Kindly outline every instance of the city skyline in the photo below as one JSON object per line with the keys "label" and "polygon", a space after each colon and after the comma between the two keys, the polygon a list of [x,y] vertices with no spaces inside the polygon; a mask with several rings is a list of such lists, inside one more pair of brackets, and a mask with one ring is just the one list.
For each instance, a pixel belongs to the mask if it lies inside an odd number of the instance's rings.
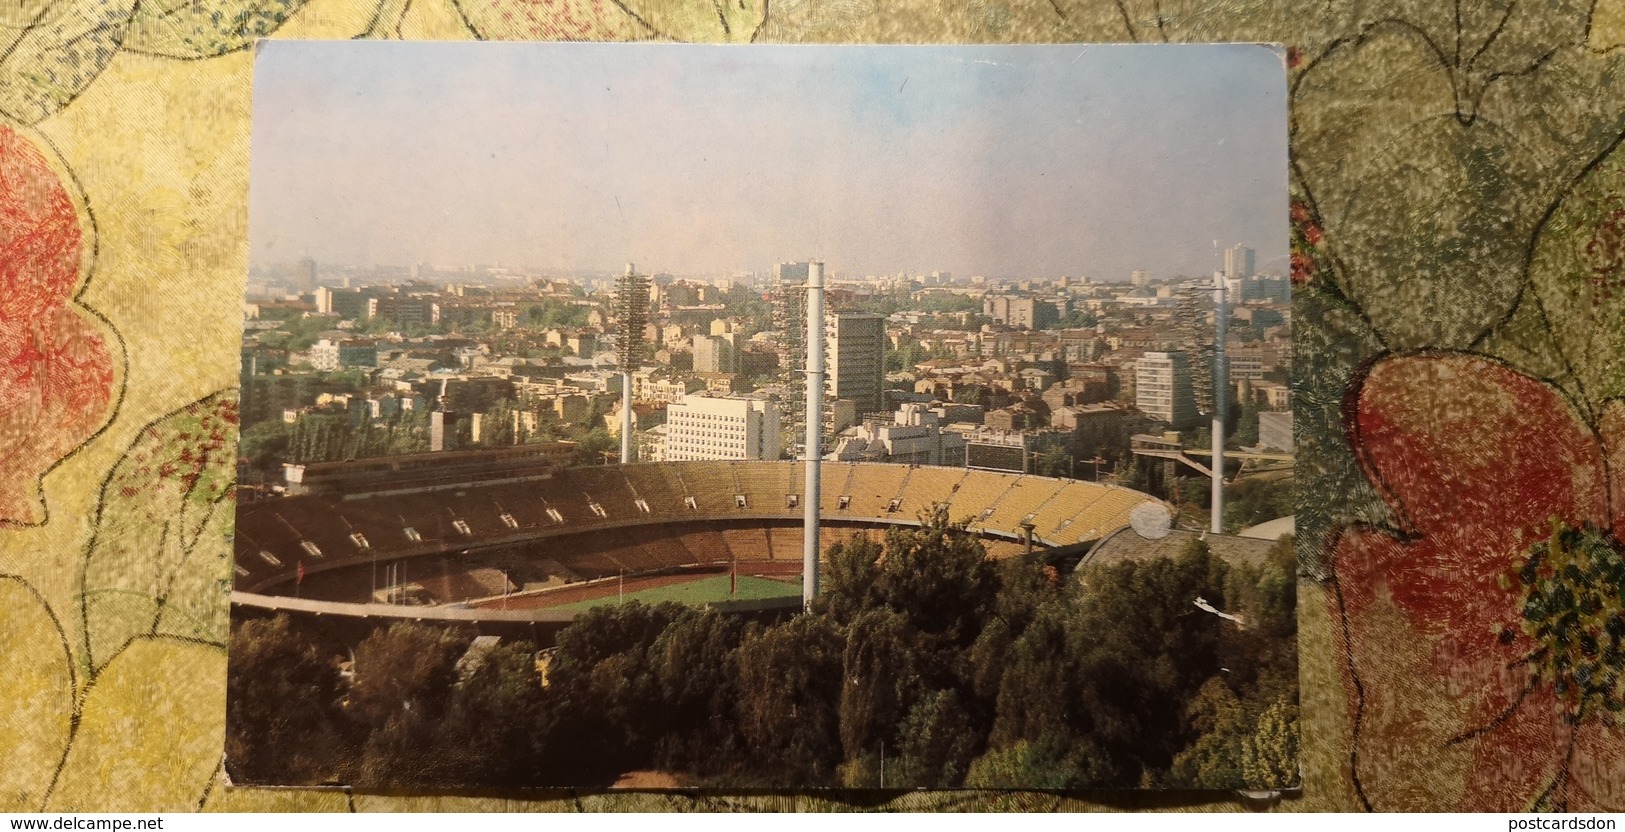
{"label": "city skyline", "polygon": [[631,259],[652,270],[690,275],[769,270],[775,262],[817,258],[848,274],[944,271],[997,278],[1070,274],[1120,282],[1133,270],[1197,276],[1223,267],[1223,249],[1240,242],[1256,249],[1259,270],[1284,272],[1287,248],[1284,72],[1278,51],[1253,45],[1154,47],[678,47],[643,45],[335,44],[267,43],[257,55],[250,219],[252,261],[289,262],[304,256],[346,266],[496,262],[558,271],[602,272]]}

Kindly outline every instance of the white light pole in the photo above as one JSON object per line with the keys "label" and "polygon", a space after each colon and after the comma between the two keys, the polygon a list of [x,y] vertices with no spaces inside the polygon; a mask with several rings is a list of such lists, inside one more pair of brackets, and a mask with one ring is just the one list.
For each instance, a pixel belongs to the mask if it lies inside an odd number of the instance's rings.
{"label": "white light pole", "polygon": [[1213,534],[1223,533],[1224,424],[1228,389],[1225,349],[1226,344],[1227,314],[1225,272],[1215,272],[1214,279],[1215,346],[1213,371],[1214,401],[1212,425],[1212,475],[1211,498],[1212,507],[1210,529]]}
{"label": "white light pole", "polygon": [[821,446],[822,408],[825,380],[824,327],[824,263],[815,261],[808,265],[806,316],[807,335],[806,340],[805,460],[806,468],[804,517],[803,594],[804,608],[809,608],[818,592],[819,572],[819,512],[821,488]]}

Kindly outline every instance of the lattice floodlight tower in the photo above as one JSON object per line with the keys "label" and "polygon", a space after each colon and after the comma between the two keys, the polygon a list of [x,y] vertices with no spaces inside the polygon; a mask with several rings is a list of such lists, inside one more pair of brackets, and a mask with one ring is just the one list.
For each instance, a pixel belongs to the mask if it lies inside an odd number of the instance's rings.
{"label": "lattice floodlight tower", "polygon": [[781,333],[784,358],[779,379],[785,387],[782,425],[786,436],[785,449],[793,458],[802,458],[804,449],[799,434],[804,432],[806,337],[806,284],[810,263],[778,263],[775,269],[776,282],[773,291],[773,328]]}
{"label": "lattice floodlight tower", "polygon": [[[1187,292],[1179,302],[1176,312],[1176,324],[1184,342],[1183,347],[1191,356],[1192,385],[1196,394],[1198,410],[1210,413],[1212,466],[1210,532],[1222,534],[1224,449],[1224,427],[1229,384],[1225,349],[1228,314],[1227,288],[1225,272],[1214,272],[1211,286]],[[1210,343],[1205,319],[1207,311],[1200,302],[1201,295],[1211,293],[1211,307],[1213,318]]]}
{"label": "lattice floodlight tower", "polygon": [[624,465],[633,461],[633,434],[635,422],[632,404],[632,372],[646,359],[649,352],[645,332],[649,319],[650,293],[648,275],[637,274],[633,263],[628,263],[624,274],[617,279],[614,308],[616,318],[619,359],[622,372],[621,461]]}

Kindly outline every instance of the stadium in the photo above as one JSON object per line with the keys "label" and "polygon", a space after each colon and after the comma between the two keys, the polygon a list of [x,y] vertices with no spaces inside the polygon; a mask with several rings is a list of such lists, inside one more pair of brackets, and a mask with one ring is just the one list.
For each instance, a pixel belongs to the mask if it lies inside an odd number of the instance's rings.
{"label": "stadium", "polygon": [[[804,462],[718,461],[563,467],[543,450],[506,449],[315,465],[298,472],[291,495],[245,501],[239,508],[235,544],[235,604],[246,614],[277,612],[367,620],[372,626],[398,619],[457,622],[483,632],[546,638],[593,605],[636,599],[652,603],[669,600],[745,613],[801,608]],[[858,534],[882,534],[888,527],[915,526],[939,508],[979,537],[992,559],[1041,550],[1057,558],[1078,557],[1097,541],[1128,524],[1132,509],[1154,499],[1137,491],[1104,484],[961,468],[825,462],[819,526],[823,551]]]}

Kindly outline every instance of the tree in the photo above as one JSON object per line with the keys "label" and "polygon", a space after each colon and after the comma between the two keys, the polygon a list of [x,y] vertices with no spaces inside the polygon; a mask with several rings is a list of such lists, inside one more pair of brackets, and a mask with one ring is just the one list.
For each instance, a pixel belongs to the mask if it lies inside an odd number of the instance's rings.
{"label": "tree", "polygon": [[848,759],[857,758],[892,736],[898,724],[913,706],[922,682],[915,649],[920,638],[904,615],[882,607],[866,611],[853,621],[847,631],[839,709],[841,744]]}
{"label": "tree", "polygon": [[540,732],[545,705],[541,679],[536,667],[535,645],[522,641],[501,645],[487,653],[466,679],[456,686],[435,740],[442,756],[452,761],[453,779],[437,785],[525,786],[536,783],[543,748]]}
{"label": "tree", "polygon": [[1149,485],[1148,478],[1140,463],[1131,459],[1127,464],[1126,468],[1119,478],[1118,484],[1125,488],[1144,492]]}
{"label": "tree", "polygon": [[1074,465],[1073,458],[1070,452],[1063,448],[1055,447],[1039,455],[1037,459],[1036,472],[1041,476],[1062,478],[1071,476],[1074,471]]}
{"label": "tree", "polygon": [[607,429],[600,424],[596,424],[578,437],[575,452],[577,465],[596,465],[605,463],[605,454],[615,452],[619,447],[619,440],[608,433]]}
{"label": "tree", "polygon": [[1183,506],[1191,508],[1199,508],[1210,499],[1212,480],[1207,478],[1187,477],[1180,477],[1174,481],[1174,495],[1175,501]]}
{"label": "tree", "polygon": [[910,339],[903,342],[898,349],[885,351],[884,362],[886,372],[894,372],[909,370],[926,358],[928,354],[918,341]]}
{"label": "tree", "polygon": [[335,663],[295,629],[286,614],[272,618],[242,621],[233,629],[230,639],[231,668],[228,675],[226,756],[230,770],[238,782],[274,784],[311,783],[329,779],[346,756],[335,721],[341,681]]}
{"label": "tree", "polygon": [[734,706],[750,767],[768,783],[793,783],[811,786],[831,784],[842,753],[837,710],[842,684],[844,642],[840,631],[828,617],[803,614],[746,639],[738,651],[739,695]]}
{"label": "tree", "polygon": [[1228,442],[1229,447],[1252,447],[1259,444],[1259,413],[1257,403],[1248,398],[1239,403],[1239,413],[1235,430]]}
{"label": "tree", "polygon": [[1074,615],[1068,619],[1072,646],[1068,652],[1077,659],[1075,712],[1086,715],[1084,730],[1108,752],[1128,787],[1169,768],[1174,756],[1191,741],[1186,715],[1188,702],[1208,679],[1219,673],[1221,628],[1235,626],[1218,617],[1192,610],[1198,597],[1223,610],[1227,605],[1223,586],[1228,568],[1201,540],[1192,540],[1177,557],[1084,568]]}
{"label": "tree", "polygon": [[1109,758],[1098,746],[1086,738],[1068,742],[1062,738],[1052,737],[1036,741],[1023,740],[1004,747],[992,749],[971,763],[963,785],[968,788],[1070,789],[1122,782],[1122,777],[1111,765]]}
{"label": "tree", "polygon": [[290,427],[280,419],[263,421],[241,429],[238,456],[247,460],[249,465],[259,470],[270,470],[278,467],[287,457],[291,435]]}
{"label": "tree", "polygon": [[591,307],[551,298],[543,298],[539,303],[533,304],[526,309],[525,318],[526,325],[542,329],[577,327],[586,326],[591,311]]}
{"label": "tree", "polygon": [[1292,514],[1295,509],[1295,492],[1292,479],[1268,479],[1248,478],[1232,484],[1227,490],[1224,514],[1224,526],[1227,531],[1233,532],[1249,526]]}
{"label": "tree", "polygon": [[1243,741],[1240,755],[1241,777],[1245,787],[1253,789],[1279,789],[1292,787],[1299,782],[1298,765],[1300,744],[1296,701],[1280,700],[1271,705],[1260,717],[1252,734]]}
{"label": "tree", "polygon": [[[412,712],[432,721],[442,713],[456,677],[454,662],[466,647],[466,641],[452,632],[412,622],[400,622],[370,634],[355,650],[355,680],[349,695],[350,711],[357,719],[378,730],[402,712]],[[404,727],[414,720],[399,723]]]}
{"label": "tree", "polygon": [[873,593],[875,580],[880,571],[877,563],[882,552],[880,544],[865,536],[835,543],[826,551],[828,563],[819,597],[816,606],[844,626],[876,603]]}
{"label": "tree", "polygon": [[656,764],[663,768],[705,773],[731,771],[737,764],[738,735],[730,719],[725,719],[738,695],[736,654],[746,629],[741,618],[722,613],[689,611],[669,625],[657,638],[649,651],[649,661],[665,715],[666,732],[657,746]]}
{"label": "tree", "polygon": [[549,707],[546,714],[545,741],[548,748],[571,749],[570,753],[544,761],[555,783],[589,785],[606,775],[651,763],[658,738],[671,728],[650,650],[665,630],[690,612],[675,602],[654,606],[633,602],[625,605],[595,607],[560,632],[548,675]]}
{"label": "tree", "polygon": [[962,782],[984,739],[955,689],[934,690],[918,700],[898,729],[899,760],[894,775],[888,777],[888,784],[926,788],[954,788]]}
{"label": "tree", "polygon": [[1098,320],[1095,315],[1086,309],[1075,309],[1057,323],[1054,328],[1059,329],[1083,329],[1096,327]]}
{"label": "tree", "polygon": [[905,614],[913,627],[927,635],[941,635],[946,642],[966,648],[975,639],[998,590],[997,573],[980,542],[961,524],[949,522],[945,508],[940,508],[916,530],[896,527],[887,530],[884,561],[873,585],[877,601]]}
{"label": "tree", "polygon": [[1067,625],[1068,611],[1062,604],[1042,608],[1029,624],[1012,638],[1002,657],[992,657],[1000,669],[996,699],[996,714],[991,733],[990,746],[1003,747],[1022,740],[1037,741],[1050,737],[1065,739],[1076,733],[1070,705],[1075,696],[1077,671],[1073,666],[1073,653]]}
{"label": "tree", "polygon": [[510,399],[501,399],[492,404],[481,416],[481,436],[479,444],[484,447],[504,447],[522,443],[524,437],[515,424],[517,410]]}
{"label": "tree", "polygon": [[389,714],[385,721],[368,735],[363,751],[359,774],[354,785],[370,788],[394,788],[439,786],[447,782],[458,782],[455,768],[442,753],[436,741],[436,724],[432,717],[420,711],[400,710]]}
{"label": "tree", "polygon": [[985,625],[968,653],[968,681],[972,692],[986,703],[993,703],[999,695],[1008,665],[1011,648],[1024,626],[1015,626],[1000,617],[996,617]]}
{"label": "tree", "polygon": [[1187,708],[1188,730],[1196,736],[1195,741],[1174,757],[1168,777],[1168,785],[1177,788],[1242,788],[1245,784],[1242,774],[1241,760],[1242,744],[1250,728],[1245,708],[1224,680],[1212,678],[1205,683]]}

